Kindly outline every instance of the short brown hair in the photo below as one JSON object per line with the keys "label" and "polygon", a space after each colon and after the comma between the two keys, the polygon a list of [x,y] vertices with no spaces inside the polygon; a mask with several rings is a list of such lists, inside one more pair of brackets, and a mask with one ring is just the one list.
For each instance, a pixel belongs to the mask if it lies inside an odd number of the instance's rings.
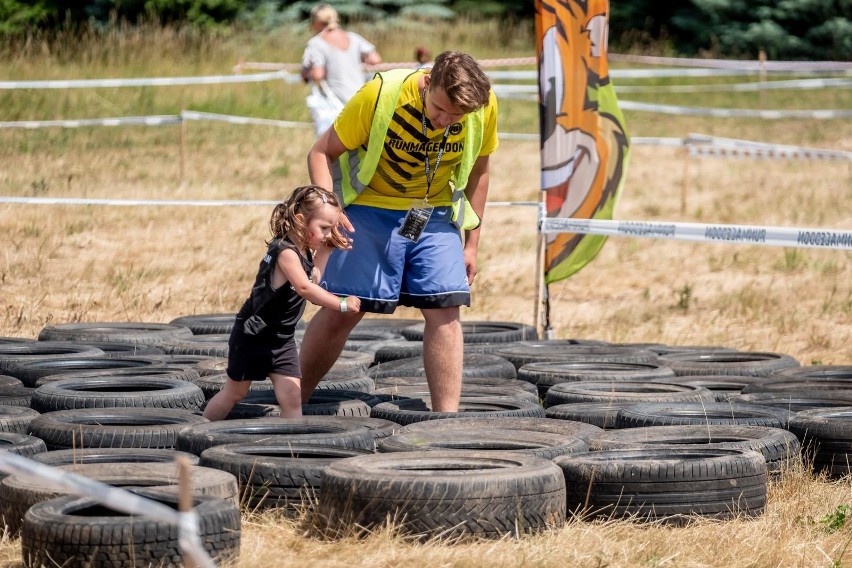
{"label": "short brown hair", "polygon": [[491,84],[489,79],[481,67],[472,56],[463,53],[454,51],[445,51],[436,57],[430,73],[431,77],[430,87],[440,87],[445,91],[451,103],[467,114],[487,105],[489,101]]}

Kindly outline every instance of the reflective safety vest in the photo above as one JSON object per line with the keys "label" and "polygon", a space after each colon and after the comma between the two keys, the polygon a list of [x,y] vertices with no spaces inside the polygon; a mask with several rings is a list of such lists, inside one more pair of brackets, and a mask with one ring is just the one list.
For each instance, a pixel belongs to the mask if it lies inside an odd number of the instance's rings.
{"label": "reflective safety vest", "polygon": [[[389,124],[393,117],[404,81],[415,72],[407,69],[399,69],[375,74],[382,81],[369,136],[367,149],[361,147],[343,153],[332,166],[333,189],[345,207],[353,202],[372,180],[384,147],[384,143]],[[464,116],[465,130],[464,148],[461,159],[451,177],[452,194],[451,201],[453,222],[456,227],[467,230],[479,227],[480,220],[467,199],[465,191],[470,173],[482,147],[484,112],[481,108]]]}

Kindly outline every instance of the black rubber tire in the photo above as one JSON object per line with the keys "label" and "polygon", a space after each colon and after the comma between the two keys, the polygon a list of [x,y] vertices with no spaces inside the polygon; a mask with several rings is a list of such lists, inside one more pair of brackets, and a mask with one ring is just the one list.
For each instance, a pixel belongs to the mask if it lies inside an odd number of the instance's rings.
{"label": "black rubber tire", "polygon": [[18,364],[29,361],[74,357],[105,357],[103,350],[92,347],[75,343],[63,342],[31,341],[33,342],[5,343],[0,343],[0,374],[15,376],[15,369]]}
{"label": "black rubber tire", "polygon": [[[194,382],[202,391],[206,400],[210,400],[214,396],[223,389],[228,379],[227,374],[223,372],[215,374],[206,374],[202,375]],[[272,382],[268,378],[260,381],[252,381],[249,388],[249,392],[272,390],[273,388]]]}
{"label": "black rubber tire", "polygon": [[[475,376],[481,376],[515,378],[516,371],[512,364],[504,358],[493,355],[470,353],[464,353],[463,358],[462,377]],[[423,357],[400,359],[373,366],[367,373],[374,380],[387,377],[426,376]]]}
{"label": "black rubber tire", "polygon": [[338,377],[349,376],[361,376],[368,374],[367,371],[373,362],[373,356],[371,353],[343,350],[334,363],[328,374]]}
{"label": "black rubber tire", "polygon": [[814,409],[801,411],[790,417],[788,429],[795,434],[801,442],[808,461],[812,464],[814,471],[827,473],[829,477],[836,479],[847,476],[852,472],[852,405],[847,407]]}
{"label": "black rubber tire", "polygon": [[34,388],[38,379],[47,376],[69,373],[102,370],[110,370],[147,367],[162,364],[157,358],[145,357],[131,357],[119,358],[97,357],[70,357],[39,360],[34,360],[18,363],[15,369],[15,376],[27,387]]}
{"label": "black rubber tire", "polygon": [[0,388],[10,387],[13,386],[17,387],[24,386],[22,381],[18,378],[14,377],[10,375],[0,375]]}
{"label": "black rubber tire", "polygon": [[523,341],[514,343],[495,351],[496,355],[506,358],[518,369],[531,363],[565,361],[570,362],[616,362],[657,364],[657,356],[652,352],[637,348],[616,346],[593,341],[580,343],[576,340]]}
{"label": "black rubber tire", "polygon": [[187,460],[190,465],[199,465],[199,456],[185,452],[167,449],[133,448],[85,448],[48,451],[31,456],[33,460],[48,465],[54,466],[80,464],[123,463],[173,463],[179,458]]}
{"label": "black rubber tire", "polygon": [[548,390],[544,403],[545,407],[578,402],[602,402],[613,403],[630,402],[634,403],[645,402],[665,402],[714,401],[715,397],[710,391],[702,387],[676,385],[665,383],[636,382],[632,381],[585,381],[573,383],[562,383],[554,385]]}
{"label": "black rubber tire", "polygon": [[810,366],[790,367],[776,372],[772,375],[783,378],[789,378],[817,380],[825,379],[834,380],[852,379],[852,365],[808,365]]}
{"label": "black rubber tire", "polygon": [[339,377],[332,375],[326,375],[317,385],[315,391],[332,390],[337,390],[356,391],[369,394],[375,390],[375,381],[367,375],[358,376],[358,375]]}
{"label": "black rubber tire", "polygon": [[770,406],[782,409],[791,414],[799,412],[804,410],[852,406],[852,397],[846,398],[836,398],[836,393],[821,393],[821,395],[813,395],[809,392],[797,391],[777,391],[773,392],[767,392],[733,395],[729,397],[729,401],[757,404],[765,406]]}
{"label": "black rubber tire", "polygon": [[72,341],[83,343],[92,341],[150,345],[156,345],[176,339],[191,337],[192,333],[188,327],[166,324],[143,322],[92,322],[90,323],[66,323],[44,326],[37,337],[41,341]]}
{"label": "black rubber tire", "polygon": [[208,335],[194,335],[190,337],[172,340],[164,342],[158,345],[166,354],[183,355],[201,355],[211,357],[227,357],[229,349],[229,335],[219,334],[212,334]]}
{"label": "black rubber tire", "polygon": [[399,424],[405,425],[426,420],[435,420],[458,417],[487,418],[501,416],[524,417],[545,417],[544,409],[538,404],[520,400],[501,398],[479,397],[471,398],[461,397],[458,412],[435,412],[430,409],[428,399],[406,399],[378,404],[372,408],[371,417],[386,419]]}
{"label": "black rubber tire", "polygon": [[741,425],[762,426],[776,428],[785,428],[788,420],[788,413],[781,409],[753,404],[718,402],[680,402],[676,404],[666,403],[640,403],[623,409],[618,413],[617,428],[634,428],[648,426],[679,425]]}
{"label": "black rubber tire", "polygon": [[0,405],[0,432],[24,434],[28,433],[29,423],[41,413],[28,407],[18,406],[6,406]]}
{"label": "black rubber tire", "polygon": [[[179,567],[185,565],[178,524],[143,516],[130,515],[102,504],[93,497],[63,496],[36,504],[26,514],[21,535],[22,557],[26,568],[39,568],[43,566],[96,566],[106,568],[122,568],[128,566],[146,566]],[[198,534],[202,547],[215,562],[235,561],[239,553],[241,530],[240,510],[230,502],[211,496],[196,496],[193,500],[193,513],[197,516]],[[129,490],[140,496],[178,509],[178,497],[151,489],[134,488]]]}
{"label": "black rubber tire", "polygon": [[0,388],[0,406],[17,407],[31,407],[31,400],[35,390],[24,386],[11,386]]}
{"label": "black rubber tire", "polygon": [[748,385],[742,389],[741,394],[751,394],[765,392],[791,392],[808,393],[812,396],[819,395],[829,398],[834,398],[846,400],[852,400],[852,379],[820,379],[787,377],[783,379],[778,378],[757,384]]}
{"label": "black rubber tire", "polygon": [[551,386],[559,383],[585,381],[647,381],[658,379],[675,378],[674,372],[670,368],[650,363],[590,362],[579,361],[575,362],[543,362],[524,365],[517,371],[518,379],[535,384],[539,393],[543,398]]}
{"label": "black rubber tire", "polygon": [[[374,395],[355,391],[322,390],[313,392],[307,404],[302,404],[302,416],[327,416],[370,417],[371,406],[378,404],[382,401]],[[249,393],[243,400],[235,405],[227,417],[228,420],[245,419],[266,416],[280,416],[280,408],[272,390],[263,390]]]}
{"label": "black rubber tire", "polygon": [[[494,321],[461,321],[463,338],[465,343],[506,343],[527,340],[538,340],[538,335],[535,327],[522,323]],[[409,341],[423,341],[425,323],[420,322],[402,329],[400,333]]]}
{"label": "black rubber tire", "polygon": [[[0,453],[7,452],[27,457],[47,451],[44,441],[37,437],[30,435],[20,433],[6,432],[0,432]],[[5,472],[0,471],[0,476],[5,476]]]}
{"label": "black rubber tire", "polygon": [[764,456],[770,476],[776,477],[787,470],[801,465],[801,444],[794,434],[786,430],[772,427],[741,425],[699,425],[676,426],[670,425],[620,429],[602,432],[596,437],[589,440],[590,449],[594,451],[648,447],[677,448],[696,446],[708,448],[746,449],[758,451]]}
{"label": "black rubber tire", "polygon": [[[531,393],[527,390],[514,387],[463,384],[461,390],[461,397],[505,397],[528,401],[538,404],[540,399],[536,393]],[[375,389],[374,394],[381,397],[385,401],[407,398],[423,398],[431,395],[427,384],[405,386],[392,386]]]}
{"label": "black rubber tire", "polygon": [[691,352],[697,352],[713,354],[714,353],[724,353],[737,351],[736,349],[728,347],[708,345],[676,345],[657,343],[619,343],[616,345],[646,349],[653,352],[658,355],[663,355],[672,353]]}
{"label": "black rubber tire", "polygon": [[107,447],[175,449],[179,431],[188,426],[208,422],[205,418],[186,410],[171,409],[121,408],[110,409],[81,409],[51,412],[34,418],[29,424],[29,433],[44,440],[49,450],[77,448],[102,448]]}
{"label": "black rubber tire", "polygon": [[672,368],[676,375],[747,375],[768,376],[782,369],[800,366],[799,362],[789,355],[769,352],[745,352],[741,351],[709,353],[708,352],[677,352],[660,355],[660,362]]}
{"label": "black rubber tire", "polygon": [[182,409],[192,411],[199,410],[205,401],[204,394],[198,386],[186,381],[148,376],[142,377],[67,379],[51,382],[38,387],[33,394],[31,407],[41,413],[86,408],[107,408],[126,407]]}
{"label": "black rubber tire", "polygon": [[[487,376],[479,377],[473,377],[467,376],[463,378],[462,387],[468,386],[475,387],[502,387],[522,390],[532,394],[537,394],[538,392],[535,385],[521,380],[502,377],[491,377]],[[375,388],[385,388],[398,386],[402,387],[413,386],[424,386],[429,385],[425,376],[418,377],[384,377],[375,381]]]}
{"label": "black rubber tire", "polygon": [[162,356],[165,352],[157,346],[144,344],[134,344],[105,341],[88,341],[84,343],[75,343],[96,348],[104,352],[104,357],[111,359],[119,359],[127,357],[145,357]]}
{"label": "black rubber tire", "polygon": [[577,421],[590,424],[602,429],[608,430],[617,428],[617,418],[619,411],[636,403],[632,402],[620,402],[616,403],[602,402],[589,402],[585,403],[571,403],[554,405],[546,408],[546,417],[558,420]]}
{"label": "black rubber tire", "polygon": [[665,382],[671,384],[700,386],[706,388],[715,394],[716,400],[722,402],[730,401],[730,397],[739,394],[746,386],[765,382],[773,380],[772,377],[756,376],[728,375],[683,375],[674,377],[667,379],[655,379],[651,382]]}
{"label": "black rubber tire", "polygon": [[562,474],[552,461],[528,455],[498,452],[476,452],[438,451],[380,454],[338,460],[327,467],[320,495],[317,528],[328,537],[365,529],[370,530],[385,524],[390,517],[403,531],[424,539],[437,537],[454,539],[466,537],[492,538],[540,532],[563,526],[565,515],[565,488]]}
{"label": "black rubber tire", "polygon": [[564,437],[577,438],[587,441],[595,437],[603,431],[599,427],[580,422],[536,417],[508,417],[478,418],[462,417],[417,422],[402,427],[401,432],[411,432],[457,430],[488,428],[550,433]]}
{"label": "black rubber tire", "polygon": [[422,319],[387,317],[378,317],[372,314],[366,314],[355,326],[354,330],[381,331],[388,331],[402,335],[400,331],[402,329],[422,322]]}
{"label": "black rubber tire", "polygon": [[378,451],[383,453],[396,452],[456,450],[456,451],[475,452],[487,451],[516,452],[551,459],[556,456],[588,451],[589,447],[585,441],[579,438],[573,438],[551,433],[512,429],[499,429],[472,426],[465,430],[427,430],[402,432],[378,442]]}
{"label": "black rubber tire", "polygon": [[422,358],[423,352],[423,341],[406,341],[404,342],[394,342],[381,345],[373,351],[374,360],[374,364],[382,364],[401,359]]}
{"label": "black rubber tire", "polygon": [[182,316],[171,320],[168,324],[189,328],[193,335],[203,335],[230,334],[236,319],[236,312],[232,313],[214,313]]}
{"label": "black rubber tire", "polygon": [[[177,494],[179,477],[177,463],[93,463],[57,466],[58,470],[69,472],[112,485],[122,487],[168,487],[167,491]],[[25,512],[33,505],[57,497],[67,495],[67,491],[45,485],[42,480],[16,474],[7,477],[0,482],[0,498],[3,508],[3,519],[11,534],[16,534],[20,530]],[[208,495],[228,500],[235,506],[239,505],[238,483],[232,474],[215,469],[194,465],[189,467],[192,491],[196,495]]]}
{"label": "black rubber tire", "polygon": [[199,379],[199,373],[191,367],[176,365],[152,365],[120,369],[113,369],[80,371],[43,376],[36,381],[35,386],[38,387],[52,382],[70,379],[84,381],[92,381],[104,379],[149,379],[162,379],[179,380],[194,383]]}
{"label": "black rubber tire", "polygon": [[354,425],[358,425],[366,427],[372,435],[375,441],[393,435],[401,430],[403,426],[397,423],[385,419],[370,417],[347,417],[346,422]]}
{"label": "black rubber tire", "polygon": [[351,421],[346,417],[328,416],[307,416],[293,419],[270,417],[200,423],[183,429],[179,432],[176,449],[199,455],[206,449],[218,445],[236,443],[245,443],[263,439],[272,439],[281,443],[297,443],[317,445],[328,445],[373,450],[375,445],[373,435],[367,427]]}
{"label": "black rubber tire", "polygon": [[[405,343],[406,339],[400,333],[387,330],[375,329],[360,329],[356,326],[350,333],[344,345],[344,350],[369,352],[373,354],[378,347],[376,344],[385,342],[389,344],[401,343]],[[376,347],[371,349],[371,345],[376,345]]]}
{"label": "black rubber tire", "polygon": [[568,513],[583,519],[626,519],[680,524],[701,517],[726,519],[738,516],[758,516],[764,511],[767,495],[767,468],[763,454],[750,450],[691,448],[642,448],[591,452],[557,457],[553,460],[565,473]]}
{"label": "black rubber tire", "polygon": [[228,358],[218,357],[210,357],[198,362],[195,366],[201,376],[222,374],[226,373],[228,361]]}
{"label": "black rubber tire", "polygon": [[242,497],[242,506],[252,511],[274,508],[279,509],[286,514],[298,514],[315,503],[320,491],[323,474],[328,465],[338,460],[359,455],[372,454],[372,450],[341,447],[284,443],[277,441],[259,441],[250,443],[217,445],[201,452],[201,465],[221,470],[233,474],[237,479]]}

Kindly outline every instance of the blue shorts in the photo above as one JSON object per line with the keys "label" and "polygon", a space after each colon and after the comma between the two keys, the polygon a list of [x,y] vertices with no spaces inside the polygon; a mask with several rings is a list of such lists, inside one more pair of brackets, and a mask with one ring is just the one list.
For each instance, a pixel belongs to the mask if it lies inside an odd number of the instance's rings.
{"label": "blue shorts", "polygon": [[460,231],[451,223],[451,207],[436,207],[418,241],[414,242],[397,234],[408,211],[351,205],[344,211],[355,228],[353,249],[349,251],[334,250],[330,257],[320,285],[339,296],[353,295],[360,298],[362,311],[380,313],[392,313],[398,305],[427,309],[470,305],[470,290],[466,274]]}

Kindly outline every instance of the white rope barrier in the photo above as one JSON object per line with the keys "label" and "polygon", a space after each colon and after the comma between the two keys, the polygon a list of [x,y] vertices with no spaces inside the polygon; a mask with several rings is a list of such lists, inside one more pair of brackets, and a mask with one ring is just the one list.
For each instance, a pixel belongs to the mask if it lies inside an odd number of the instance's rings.
{"label": "white rope barrier", "polygon": [[52,467],[9,452],[1,452],[0,457],[0,471],[39,479],[45,486],[93,498],[110,507],[129,514],[141,515],[177,525],[179,530],[178,542],[182,549],[196,564],[200,568],[215,568],[215,564],[204,548],[198,532],[199,524],[195,511],[179,512],[161,503],[140,496],[125,490],[69,472]]}
{"label": "white rope barrier", "polygon": [[743,83],[692,85],[631,86],[615,85],[616,93],[689,93],[720,92],[754,92],[774,90],[810,90],[834,88],[852,88],[852,79],[836,78],[817,78],[811,79],[764,81]]}
{"label": "white rope barrier", "polygon": [[250,124],[291,128],[300,127],[308,127],[313,128],[313,124],[306,122],[287,121],[279,120],[255,118],[194,111],[182,111],[180,116],[185,120],[205,121],[215,121],[241,125]]}
{"label": "white rope barrier", "polygon": [[158,116],[123,117],[113,118],[96,118],[60,120],[26,121],[0,121],[0,129],[7,128],[30,129],[48,128],[52,127],[73,128],[92,126],[107,126],[136,125],[153,126],[176,125],[181,123],[181,117],[177,115],[162,115]]}
{"label": "white rope barrier", "polygon": [[539,231],[544,234],[577,233],[611,236],[654,238],[699,242],[728,243],[805,248],[816,248],[842,250],[852,250],[852,231],[832,230],[817,228],[796,228],[750,225],[728,225],[692,223],[556,218],[544,218],[539,220]]}
{"label": "white rope barrier", "polygon": [[302,83],[301,77],[284,71],[278,71],[272,73],[241,75],[198,76],[186,77],[125,78],[78,80],[9,81],[0,81],[0,89],[8,90],[17,89],[61,89],[84,88],[107,88],[153,86],[209,85],[214,84],[225,84],[263,82],[277,80],[283,80],[290,83]]}
{"label": "white rope barrier", "polygon": [[738,109],[695,107],[691,107],[645,103],[620,99],[618,103],[621,110],[630,110],[638,112],[650,112],[664,114],[686,116],[708,116],[720,118],[730,118],[734,117],[747,118],[757,118],[769,120],[790,119],[803,119],[826,120],[844,118],[852,118],[852,110],[847,109],[825,110],[774,110],[752,109]]}

